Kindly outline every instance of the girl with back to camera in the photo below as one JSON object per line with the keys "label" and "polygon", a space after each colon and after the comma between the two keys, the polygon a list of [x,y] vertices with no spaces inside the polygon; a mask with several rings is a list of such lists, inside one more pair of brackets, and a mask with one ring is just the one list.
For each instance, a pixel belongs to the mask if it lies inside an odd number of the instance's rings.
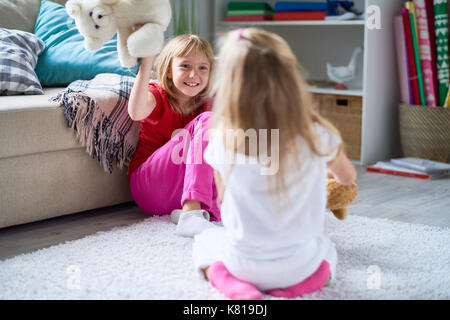
{"label": "girl with back to camera", "polygon": [[[207,41],[196,35],[180,35],[169,41],[158,56],[142,58],[141,65],[131,92],[128,105],[128,113],[133,120],[141,122],[137,149],[129,167],[129,181],[131,194],[139,207],[147,213],[161,215],[172,213],[172,220],[178,223],[176,233],[185,236],[192,236],[206,228],[215,227],[207,220],[220,220],[220,212],[216,202],[217,193],[213,177],[213,169],[203,161],[191,161],[202,155],[208,141],[204,136],[209,125],[210,107],[206,98],[210,89],[210,74],[214,66],[214,56],[212,48]],[[154,62],[159,82],[149,82]],[[177,134],[173,134],[178,129],[184,129]]]}
{"label": "girl with back to camera", "polygon": [[[205,152],[205,159],[213,168],[220,199],[223,228],[208,229],[195,236],[193,251],[194,265],[224,295],[233,299],[262,299],[262,292],[279,297],[294,297],[316,291],[325,285],[335,274],[337,255],[334,245],[324,232],[324,221],[326,209],[326,178],[329,173],[340,183],[345,185],[353,183],[356,178],[356,170],[343,151],[341,138],[337,130],[313,109],[313,102],[299,68],[298,61],[287,43],[276,34],[253,28],[228,31],[223,40],[218,60],[217,76],[213,92],[215,96],[210,140]],[[260,157],[265,148],[272,151],[270,164],[279,169],[272,175],[262,174],[269,164]],[[236,132],[263,132],[267,129],[267,137],[254,135],[252,139]],[[255,162],[254,146],[246,144],[246,138],[257,145],[258,157]],[[272,135],[270,131],[276,131],[278,135]]]}

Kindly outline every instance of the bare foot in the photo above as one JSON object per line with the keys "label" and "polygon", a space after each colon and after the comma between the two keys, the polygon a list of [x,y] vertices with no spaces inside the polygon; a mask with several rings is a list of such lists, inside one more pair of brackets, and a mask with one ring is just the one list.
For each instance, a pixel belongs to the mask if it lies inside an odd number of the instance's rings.
{"label": "bare foot", "polygon": [[206,280],[210,281],[209,272],[209,266],[203,269],[202,270],[204,274]]}

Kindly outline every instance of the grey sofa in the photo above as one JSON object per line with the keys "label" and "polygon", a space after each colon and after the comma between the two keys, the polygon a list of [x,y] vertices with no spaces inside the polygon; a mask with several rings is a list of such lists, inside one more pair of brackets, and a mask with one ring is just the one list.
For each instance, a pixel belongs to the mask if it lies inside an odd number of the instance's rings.
{"label": "grey sofa", "polygon": [[[64,88],[44,88],[45,95],[0,96],[0,228],[11,226],[132,201],[129,190],[126,170],[115,169],[112,174],[106,173],[76,140],[73,129],[67,127],[62,108],[47,100]],[[33,31],[41,0],[0,0],[0,27],[34,32]],[[61,3],[66,1],[55,1]]]}

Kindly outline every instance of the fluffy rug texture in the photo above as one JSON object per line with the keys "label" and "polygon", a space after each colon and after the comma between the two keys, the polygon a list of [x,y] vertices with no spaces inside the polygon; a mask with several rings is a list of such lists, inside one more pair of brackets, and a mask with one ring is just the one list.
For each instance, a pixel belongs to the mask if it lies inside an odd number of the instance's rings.
{"label": "fluffy rug texture", "polygon": [[[194,270],[191,257],[193,240],[174,235],[175,225],[166,217],[150,217],[139,223],[130,226],[118,228],[9,259],[0,262],[0,299],[206,299],[226,299]],[[450,230],[378,219],[350,216],[343,223],[337,220],[330,214],[327,218],[326,230],[336,245],[338,253],[338,262],[336,280],[318,292],[296,299],[450,299]],[[264,299],[278,299],[266,294]]]}

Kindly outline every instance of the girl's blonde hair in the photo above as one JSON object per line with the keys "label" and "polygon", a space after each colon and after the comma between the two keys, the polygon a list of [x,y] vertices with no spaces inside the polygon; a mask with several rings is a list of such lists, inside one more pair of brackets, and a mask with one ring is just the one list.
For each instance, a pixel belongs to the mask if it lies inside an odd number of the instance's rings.
{"label": "girl's blonde hair", "polygon": [[[181,113],[186,110],[181,110],[177,103],[176,94],[176,89],[172,81],[169,77],[169,72],[172,67],[172,62],[174,57],[184,57],[194,52],[199,51],[205,54],[210,64],[210,76],[214,70],[214,61],[215,61],[213,49],[207,40],[197,35],[189,34],[183,34],[185,35],[180,35],[170,40],[164,47],[155,61],[155,67],[158,81],[166,91],[170,105],[177,111]],[[207,85],[204,90],[197,95],[193,100],[193,104],[198,103],[197,98],[203,98],[209,95],[211,87],[210,77]]]}
{"label": "girl's blonde hair", "polygon": [[[215,96],[214,103],[214,115],[212,121],[212,127],[216,127],[220,121],[225,129],[241,129],[245,131],[249,129],[268,129],[279,129],[279,141],[272,141],[279,144],[279,150],[278,161],[279,169],[276,175],[276,190],[278,194],[286,190],[284,181],[286,166],[284,165],[288,155],[293,157],[300,170],[300,161],[299,138],[303,138],[314,154],[322,155],[324,149],[314,129],[314,123],[318,122],[328,128],[339,137],[338,131],[327,121],[316,112],[312,97],[302,76],[297,58],[292,51],[286,41],[276,34],[255,28],[249,28],[230,31],[225,34],[221,41],[218,65],[216,69],[214,87],[211,93]],[[224,137],[225,148],[238,152],[243,149],[248,157],[248,148],[241,148],[245,141],[233,141]],[[272,150],[270,146],[272,142],[268,138],[267,149]]]}

